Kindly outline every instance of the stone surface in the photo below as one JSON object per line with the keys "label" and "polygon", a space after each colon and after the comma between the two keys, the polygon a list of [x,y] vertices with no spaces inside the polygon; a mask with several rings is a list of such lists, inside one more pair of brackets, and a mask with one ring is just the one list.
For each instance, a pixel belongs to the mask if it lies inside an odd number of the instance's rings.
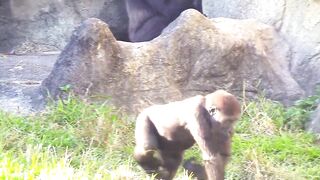
{"label": "stone surface", "polygon": [[320,7],[320,0],[271,0],[267,1],[257,0],[219,0],[221,1],[203,0],[204,12],[210,17],[223,17],[243,19],[252,18],[273,26],[278,30],[280,34],[290,46],[289,60],[290,66],[290,70],[297,81],[306,92],[307,95],[314,93],[317,85],[320,85],[320,15],[319,11]]}
{"label": "stone surface", "polygon": [[[257,0],[222,0],[220,1],[204,0],[204,12],[210,17],[223,17],[244,19],[251,18],[255,19],[275,27],[279,33],[289,45],[290,51],[288,55],[288,59],[290,70],[294,78],[304,90],[306,95],[312,95],[320,84],[320,10],[320,0],[271,0],[267,1]],[[320,122],[319,117],[320,116],[314,115],[310,124],[310,129],[319,133]]]}
{"label": "stone surface", "polygon": [[61,54],[48,78],[42,84],[43,93],[48,91],[55,98],[64,94],[60,87],[71,85],[71,90],[80,95],[93,97],[101,97],[112,96],[111,101],[116,105],[129,111],[134,112],[151,104],[173,101],[198,94],[205,94],[221,88],[226,89],[240,96],[245,91],[248,95],[255,95],[260,91],[264,91],[269,97],[287,103],[302,96],[303,91],[291,76],[288,63],[289,53],[289,47],[272,27],[252,20],[236,20],[220,18],[210,20],[194,10],[187,10],[175,21],[166,28],[161,36],[149,42],[137,43],[129,43],[116,41],[106,24],[96,19],[90,19],[83,23],[73,34],[71,40]]}
{"label": "stone surface", "polygon": [[123,40],[127,40],[127,22],[128,20],[125,7],[124,0],[92,0],[90,1],[82,0],[0,0],[0,52],[8,52],[14,50],[20,54],[34,52],[39,52],[62,49],[68,42],[72,32],[76,26],[84,20],[91,17],[96,17],[101,19],[108,23],[110,28],[118,39]]}
{"label": "stone surface", "polygon": [[44,104],[43,98],[39,90],[39,87],[43,79],[46,78],[51,71],[58,54],[54,53],[54,54],[26,56],[10,56],[0,55],[0,109],[10,112],[22,114],[29,114],[37,111],[42,108]]}

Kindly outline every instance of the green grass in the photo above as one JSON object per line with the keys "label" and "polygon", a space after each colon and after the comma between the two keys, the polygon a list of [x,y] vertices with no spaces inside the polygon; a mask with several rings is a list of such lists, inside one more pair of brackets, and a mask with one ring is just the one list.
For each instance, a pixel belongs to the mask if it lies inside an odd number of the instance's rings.
{"label": "green grass", "polygon": [[70,98],[64,101],[59,101],[55,106],[51,106],[47,113],[38,116],[28,117],[18,117],[0,111],[0,175],[1,179],[34,179],[38,177],[62,177],[65,179],[109,179],[120,174],[114,172],[122,170],[122,166],[136,168],[131,156],[133,147],[133,130],[134,124],[121,115],[115,109],[108,105],[90,104],[75,98]]}
{"label": "green grass", "polygon": [[[233,139],[233,155],[232,160],[228,166],[228,170],[227,175],[228,179],[320,179],[320,146],[315,143],[319,137],[313,134],[308,133],[303,130],[306,121],[311,112],[315,109],[319,96],[311,96],[294,104],[293,106],[286,108],[282,105],[262,97],[255,101],[248,102],[243,104],[243,115],[236,127],[236,133]],[[293,109],[299,111],[299,113],[294,113]]]}
{"label": "green grass", "polygon": [[[134,122],[108,104],[96,104],[70,97],[65,100],[59,101],[54,105],[50,105],[46,113],[29,117],[22,117],[0,112],[0,179],[122,179],[148,179],[144,172],[140,169],[134,161],[132,155],[133,150]],[[320,146],[315,143],[320,138],[306,132],[302,129],[318,98],[308,98],[297,103],[290,108],[286,108],[280,104],[261,97],[257,101],[243,102],[243,115],[236,128],[236,133],[233,139],[233,155],[227,167],[226,179],[320,179]],[[196,146],[184,154],[186,158],[195,157],[200,161],[200,153]],[[192,179],[180,168],[176,179]]]}

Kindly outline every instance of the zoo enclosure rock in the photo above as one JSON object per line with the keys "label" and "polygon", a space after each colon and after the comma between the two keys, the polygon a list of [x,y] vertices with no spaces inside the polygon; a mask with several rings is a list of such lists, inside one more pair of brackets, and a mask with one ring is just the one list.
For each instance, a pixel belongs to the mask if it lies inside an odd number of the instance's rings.
{"label": "zoo enclosure rock", "polygon": [[66,45],[75,26],[84,20],[90,17],[97,17],[107,22],[110,26],[110,28],[118,39],[125,40],[127,39],[127,22],[128,20],[125,7],[124,0],[49,0],[0,0],[0,52],[7,52],[13,49],[22,53],[37,51],[47,51],[61,49]]}
{"label": "zoo enclosure rock", "polygon": [[316,88],[316,86],[320,84],[320,37],[320,0],[271,0],[267,1],[259,0],[221,0],[217,1],[209,0],[203,0],[204,12],[210,17],[221,17],[245,19],[253,18],[275,27],[280,34],[290,46],[289,59],[288,57],[291,72],[297,81],[306,92],[307,96],[313,94]]}
{"label": "zoo enclosure rock", "polygon": [[149,42],[131,43],[116,41],[108,27],[105,23],[97,19],[90,19],[84,22],[74,33],[70,41],[58,59],[50,75],[42,84],[43,93],[48,91],[53,97],[62,96],[64,92],[59,88],[69,84],[76,94],[94,96],[112,96],[111,101],[119,107],[123,107],[130,112],[136,112],[151,104],[173,101],[198,94],[205,94],[210,93],[217,89],[226,89],[238,95],[242,94],[244,86],[247,95],[254,95],[260,90],[264,90],[269,97],[287,103],[302,96],[303,92],[295,80],[291,77],[288,66],[288,47],[272,27],[252,20],[236,20],[220,18],[210,20],[194,10],[187,10],[176,20],[167,27],[161,36]]}

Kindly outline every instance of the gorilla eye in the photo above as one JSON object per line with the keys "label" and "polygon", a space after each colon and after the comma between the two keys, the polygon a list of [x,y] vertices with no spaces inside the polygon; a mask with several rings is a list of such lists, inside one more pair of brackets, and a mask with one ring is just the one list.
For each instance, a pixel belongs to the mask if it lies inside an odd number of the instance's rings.
{"label": "gorilla eye", "polygon": [[209,110],[209,114],[212,116],[215,114],[217,109],[215,108],[217,107],[211,107]]}

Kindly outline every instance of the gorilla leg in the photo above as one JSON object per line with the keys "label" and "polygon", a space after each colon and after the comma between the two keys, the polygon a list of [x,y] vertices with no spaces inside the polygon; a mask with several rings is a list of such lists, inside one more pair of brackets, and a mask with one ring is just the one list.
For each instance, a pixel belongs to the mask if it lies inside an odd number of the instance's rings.
{"label": "gorilla leg", "polygon": [[162,157],[164,162],[162,166],[160,166],[156,176],[157,179],[172,180],[175,175],[178,168],[182,160],[183,152],[171,152],[161,151]]}
{"label": "gorilla leg", "polygon": [[156,129],[154,125],[149,119],[149,117],[143,114],[141,114],[137,119],[135,133],[136,144],[135,148],[134,157],[135,159],[142,168],[149,174],[157,172],[160,165],[163,164],[163,160],[161,156],[160,152],[158,149],[158,136],[159,136]]}
{"label": "gorilla leg", "polygon": [[182,160],[183,151],[177,150],[179,151],[169,151],[163,150],[164,146],[160,149],[159,144],[160,138],[158,133],[154,125],[149,118],[145,113],[141,113],[138,117],[136,123],[135,135],[136,143],[134,157],[140,166],[149,174],[155,174],[157,179],[171,180],[174,176]]}
{"label": "gorilla leg", "polygon": [[219,154],[217,154],[214,162],[213,162],[206,161],[204,166],[193,161],[193,159],[190,159],[185,162],[184,161],[183,167],[188,171],[188,175],[192,173],[194,177],[195,177],[199,180],[209,180],[207,179],[223,180],[224,178],[224,170],[227,163],[229,157]]}

